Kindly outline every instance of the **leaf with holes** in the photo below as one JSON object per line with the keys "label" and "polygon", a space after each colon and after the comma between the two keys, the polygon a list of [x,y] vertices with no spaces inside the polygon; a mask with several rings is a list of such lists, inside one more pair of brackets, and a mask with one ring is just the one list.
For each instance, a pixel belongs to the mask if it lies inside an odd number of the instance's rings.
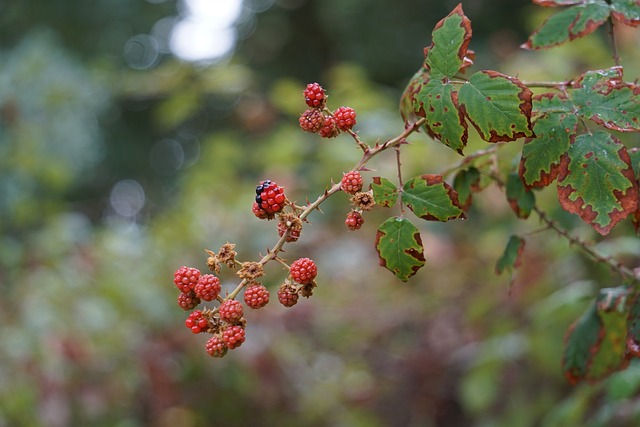
{"label": "leaf with holes", "polygon": [[385,207],[390,207],[394,206],[397,200],[398,196],[398,189],[392,182],[387,179],[383,177],[374,177],[371,186],[373,193],[374,201],[379,205]]}
{"label": "leaf with holes", "polygon": [[418,230],[408,219],[397,217],[391,217],[378,227],[376,238],[375,246],[379,256],[380,264],[392,272],[398,278],[403,281],[407,281],[412,276],[425,264],[424,251],[420,235]]}
{"label": "leaf with holes", "polygon": [[638,203],[638,187],[627,151],[620,141],[606,132],[602,131],[591,134],[584,134],[577,137],[562,158],[558,180],[558,196],[563,209],[578,215],[602,235],[607,235],[615,225],[637,209]]}
{"label": "leaf with holes", "polygon": [[458,94],[451,84],[445,84],[438,80],[431,80],[421,87],[420,91],[415,97],[416,103],[414,107],[418,110],[424,112],[426,119],[425,127],[430,135],[435,139],[458,152],[459,154],[463,154],[463,150],[467,143],[468,133],[466,120],[458,108]]}
{"label": "leaf with holes", "polygon": [[530,187],[545,187],[555,180],[559,172],[560,159],[575,138],[577,130],[578,118],[572,112],[549,112],[538,117],[533,125],[536,138],[526,140],[522,150],[522,155],[519,172],[525,184]]}
{"label": "leaf with holes", "polygon": [[640,132],[640,86],[633,84],[627,84],[622,81],[622,67],[615,67],[607,70],[590,71],[581,76],[577,81],[576,88],[572,93],[572,99],[579,111],[580,115],[610,129],[623,132]]}
{"label": "leaf with holes", "polygon": [[458,218],[465,218],[464,213],[458,199],[458,194],[450,185],[443,181],[442,176],[429,174],[412,178],[403,185],[402,200],[415,215],[426,220],[441,221],[446,221]]}
{"label": "leaf with holes", "polygon": [[454,178],[453,188],[458,194],[458,199],[462,209],[465,211],[471,206],[472,200],[472,193],[480,191],[480,173],[478,169],[474,167],[459,171]]}
{"label": "leaf with holes", "polygon": [[534,137],[531,121],[532,105],[532,92],[516,78],[507,76],[494,71],[481,71],[472,75],[468,81],[460,89],[458,95],[459,108],[471,122],[484,140],[489,142],[512,141],[522,137]]}
{"label": "leaf with holes", "polygon": [[540,49],[547,48],[567,42],[587,35],[591,33],[606,21],[609,16],[610,10],[609,5],[603,0],[589,0],[589,2],[583,2],[570,7],[550,17],[537,29],[533,32],[527,42],[520,47],[527,49]]}
{"label": "leaf with holes", "polygon": [[518,268],[522,263],[522,256],[525,246],[525,241],[522,237],[515,235],[511,235],[509,240],[502,254],[496,263],[495,268],[496,274],[501,274],[505,271],[512,273],[514,269]]}
{"label": "leaf with holes", "polygon": [[518,173],[510,173],[507,178],[506,187],[506,198],[511,208],[518,218],[527,219],[535,205],[535,196],[533,192],[525,186]]}
{"label": "leaf with holes", "polygon": [[640,1],[636,0],[611,0],[611,14],[614,19],[624,24],[635,27],[640,25]]}
{"label": "leaf with holes", "polygon": [[426,54],[425,63],[427,69],[431,71],[431,77],[434,79],[441,79],[455,76],[463,64],[471,38],[471,24],[468,18],[464,14],[461,3],[446,17],[437,23],[432,33],[432,44],[425,50]]}

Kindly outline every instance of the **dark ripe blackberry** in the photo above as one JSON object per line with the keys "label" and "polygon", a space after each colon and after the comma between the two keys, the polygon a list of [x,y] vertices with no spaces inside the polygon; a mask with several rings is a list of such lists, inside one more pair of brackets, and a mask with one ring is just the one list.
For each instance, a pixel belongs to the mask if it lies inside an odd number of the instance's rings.
{"label": "dark ripe blackberry", "polygon": [[261,181],[259,185],[256,188],[256,194],[259,195],[261,194],[264,189],[268,187],[271,183],[271,181],[269,180],[264,180],[266,181]]}

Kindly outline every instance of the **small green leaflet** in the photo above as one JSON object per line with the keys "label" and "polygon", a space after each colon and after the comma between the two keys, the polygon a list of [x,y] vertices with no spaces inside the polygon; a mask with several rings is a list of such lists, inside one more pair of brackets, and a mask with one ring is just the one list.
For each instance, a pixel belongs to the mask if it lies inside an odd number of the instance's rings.
{"label": "small green leaflet", "polygon": [[459,108],[471,122],[484,140],[489,142],[512,141],[522,137],[534,137],[531,120],[532,104],[532,92],[516,78],[510,77],[494,71],[481,71],[472,75],[468,81],[460,89],[458,95]]}
{"label": "small green leaflet", "polygon": [[628,328],[629,307],[635,296],[630,288],[622,286],[614,288],[606,288],[601,290],[596,302],[590,306],[584,314],[569,330],[567,335],[562,367],[565,376],[571,384],[576,384],[581,380],[596,381],[601,379],[624,366],[625,362]]}
{"label": "small green leaflet", "polygon": [[431,80],[425,84],[415,98],[416,103],[413,108],[424,108],[426,120],[425,126],[429,134],[437,140],[461,154],[463,154],[463,150],[467,143],[468,137],[467,123],[458,107],[458,94],[455,90],[453,85],[449,84],[445,84],[439,80]]}
{"label": "small green leaflet", "polygon": [[621,142],[607,132],[602,131],[578,136],[562,158],[558,180],[558,195],[561,206],[567,211],[578,215],[602,235],[608,234],[614,225],[637,210],[638,203],[638,186],[627,150]]}
{"label": "small green leaflet", "polygon": [[629,26],[640,26],[640,3],[636,0],[533,0],[536,4],[547,7],[566,6],[571,6],[550,17],[532,34],[527,42],[520,47],[528,49],[541,49],[553,46],[585,36],[593,32],[611,16],[615,20]]}
{"label": "small green leaflet", "polygon": [[605,22],[609,16],[610,10],[609,5],[603,0],[589,0],[589,2],[582,2],[563,10],[547,19],[538,29],[533,32],[527,42],[520,47],[527,49],[540,49],[547,48],[588,35]]}
{"label": "small green leaflet", "polygon": [[463,210],[466,211],[471,206],[472,200],[472,193],[480,191],[480,173],[478,169],[472,166],[457,173],[454,178],[453,185],[454,190],[458,193],[459,202]]}
{"label": "small green leaflet", "polygon": [[458,195],[449,184],[445,183],[440,175],[428,174],[412,178],[403,185],[402,197],[402,201],[417,216],[426,220],[441,221],[446,221],[458,218],[466,218],[458,199]]}
{"label": "small green leaflet", "polygon": [[432,43],[426,52],[425,65],[430,72],[433,79],[441,79],[455,76],[463,64],[471,38],[471,25],[469,20],[464,14],[461,4],[458,4],[450,14],[436,24],[432,33]]}
{"label": "small green leaflet", "polygon": [[415,101],[415,97],[418,93],[422,85],[427,83],[429,80],[429,75],[425,69],[421,67],[412,77],[404,90],[400,100],[399,110],[406,127],[413,125],[417,121],[419,116],[423,117],[425,116],[424,111],[421,111],[422,106],[417,104],[414,108]]}
{"label": "small green leaflet", "polygon": [[[557,177],[561,158],[575,138],[577,129],[578,119],[571,111],[554,112],[550,106],[544,109],[545,113],[539,116],[534,123],[534,130],[536,138],[526,140],[523,147],[519,173],[528,187],[541,187],[549,185]],[[534,109],[536,104],[534,101]]]}
{"label": "small green leaflet", "polygon": [[495,267],[496,274],[501,274],[505,271],[511,273],[522,264],[522,255],[525,245],[525,241],[522,237],[515,235],[511,235],[503,253],[497,261]]}
{"label": "small green leaflet", "polygon": [[397,217],[391,217],[379,226],[376,237],[375,246],[379,256],[380,264],[392,272],[399,280],[406,281],[418,271],[425,263],[424,251],[420,235],[418,230],[408,219]]}
{"label": "small green leaflet", "polygon": [[506,187],[506,195],[508,203],[518,218],[527,219],[535,205],[535,196],[533,192],[526,187],[517,173],[510,173],[507,178]]}
{"label": "small green leaflet", "polygon": [[572,92],[572,99],[582,116],[610,129],[623,132],[640,132],[640,86],[624,83],[622,79],[622,67],[614,67],[607,70],[590,71],[582,75],[578,80],[578,84]]}
{"label": "small green leaflet", "polygon": [[373,191],[374,201],[379,205],[385,207],[392,207],[396,203],[398,196],[398,189],[392,182],[385,178],[381,177],[374,177],[372,182],[371,187]]}

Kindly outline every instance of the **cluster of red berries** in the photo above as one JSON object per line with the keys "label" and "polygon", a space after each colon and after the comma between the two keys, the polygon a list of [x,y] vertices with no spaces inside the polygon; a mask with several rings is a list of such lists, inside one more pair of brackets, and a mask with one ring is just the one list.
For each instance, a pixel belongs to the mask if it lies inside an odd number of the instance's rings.
{"label": "cluster of red berries", "polygon": [[280,286],[277,293],[279,302],[286,307],[291,307],[297,303],[299,296],[303,296],[307,298],[311,296],[316,285],[315,279],[317,275],[317,267],[314,261],[306,257],[295,260],[290,266],[289,278]]}
{"label": "cluster of red berries", "polygon": [[300,127],[307,132],[313,133],[317,133],[324,138],[331,138],[335,137],[342,131],[350,131],[357,122],[355,110],[349,107],[342,106],[332,113],[325,109],[327,96],[323,88],[317,82],[308,84],[303,93],[305,101],[310,108],[303,113],[299,119]]}
{"label": "cluster of red berries", "polygon": [[[219,297],[221,289],[219,278],[212,274],[203,274],[196,268],[183,266],[174,272],[174,283],[180,291],[178,299],[179,306],[186,311],[194,309],[203,301],[219,300],[221,302],[217,309],[193,310],[185,321],[185,326],[191,330],[194,334],[209,333],[213,335],[206,344],[206,350],[212,357],[221,357],[226,354],[227,350],[239,347],[245,340],[245,326],[244,311],[242,303],[234,299],[223,299]],[[249,308],[256,309],[264,307],[269,301],[269,290],[259,282],[251,281],[246,288],[244,294],[244,301]]]}
{"label": "cluster of red berries", "polygon": [[276,183],[269,180],[265,180],[260,182],[256,189],[255,203],[260,210],[264,211],[268,214],[274,214],[280,212],[284,206],[286,199],[283,187],[278,186]]}

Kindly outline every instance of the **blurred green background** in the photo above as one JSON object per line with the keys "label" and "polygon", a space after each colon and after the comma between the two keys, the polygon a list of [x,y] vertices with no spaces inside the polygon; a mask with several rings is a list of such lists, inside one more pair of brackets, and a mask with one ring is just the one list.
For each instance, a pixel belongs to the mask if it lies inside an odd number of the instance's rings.
{"label": "blurred green background", "polygon": [[[477,196],[468,221],[439,224],[419,222],[428,265],[406,284],[379,267],[373,246],[376,226],[393,212],[376,209],[359,232],[346,232],[347,197],[339,193],[312,215],[299,243],[287,247],[286,257],[310,256],[319,264],[319,285],[313,297],[288,310],[275,302],[275,290],[286,275],[278,266],[270,268],[264,283],[274,292],[267,308],[247,313],[247,342],[221,360],[209,358],[203,348],[206,337],[192,335],[183,325],[186,314],[178,307],[171,273],[182,264],[206,269],[204,249],[234,242],[242,260],[254,259],[277,239],[274,222],[257,221],[250,211],[256,181],[269,178],[285,186],[288,197],[302,202],[316,197],[359,159],[358,150],[346,135],[329,142],[299,131],[297,118],[305,108],[301,93],[306,83],[318,81],[328,90],[330,106],[349,105],[357,110],[359,135],[371,145],[403,130],[396,106],[405,84],[420,64],[433,26],[455,6],[457,1],[289,0],[3,0],[0,9],[0,426],[455,426],[634,426],[640,424],[640,364],[597,385],[568,386],[560,373],[563,334],[600,287],[618,285],[620,280],[547,231],[528,238],[524,264],[511,287],[507,275],[495,276],[493,267],[510,233],[537,230],[537,219],[516,222],[500,191],[489,189]],[[549,12],[524,0],[471,0],[462,3],[475,31],[471,46],[477,53],[476,69],[489,68],[530,80],[566,80],[585,70],[612,66],[604,31],[549,52],[529,53],[517,48]],[[404,149],[403,174],[436,173],[459,157],[418,133]],[[629,224],[621,225],[600,248],[633,263],[640,251]],[[628,80],[640,75],[639,32],[624,28],[617,34]],[[537,195],[543,207],[575,233],[591,240],[595,234],[558,208],[552,188]],[[373,161],[370,175],[394,176],[395,159],[391,152]],[[235,275],[226,271],[222,278],[224,289],[235,288]],[[501,153],[507,160],[522,147],[518,141]],[[471,141],[468,152],[486,147],[481,141]],[[625,143],[636,146],[639,140],[626,136]]]}

